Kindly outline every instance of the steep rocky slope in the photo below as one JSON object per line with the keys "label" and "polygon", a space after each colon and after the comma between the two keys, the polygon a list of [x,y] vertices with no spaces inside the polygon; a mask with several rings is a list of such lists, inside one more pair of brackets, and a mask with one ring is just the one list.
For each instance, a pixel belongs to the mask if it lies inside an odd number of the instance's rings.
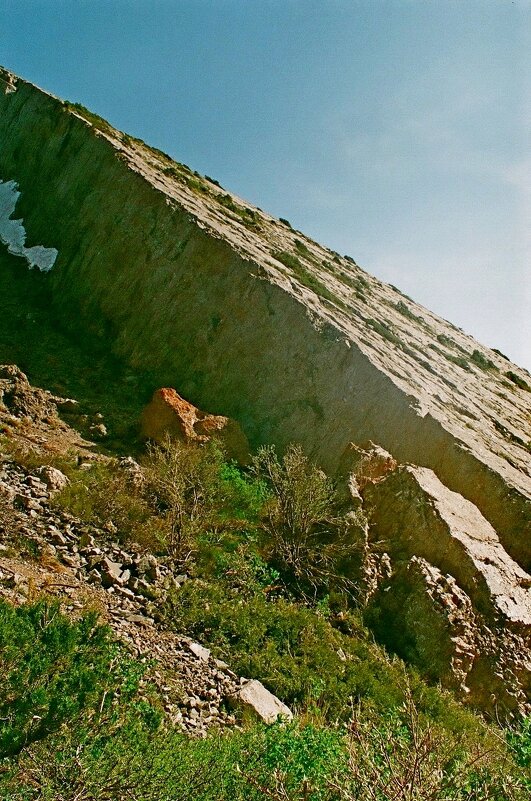
{"label": "steep rocky slope", "polygon": [[453,680],[485,706],[479,686],[495,695],[500,685],[515,685],[507,705],[524,703],[529,690],[529,588],[531,515],[531,378],[528,373],[364,271],[352,259],[329,250],[158,151],[114,128],[82,107],[65,103],[2,69],[0,83],[0,266],[33,268],[32,277],[49,292],[50,314],[77,338],[112,352],[130,371],[132,397],[139,391],[134,375],[149,375],[150,393],[161,386],[175,387],[184,397],[212,413],[235,418],[252,444],[298,442],[330,472],[344,471],[352,442],[362,445],[370,440],[386,449],[394,468],[357,489],[353,476],[353,503],[361,498],[371,516],[367,542],[384,540],[391,560],[388,577],[378,576],[373,602],[393,617],[406,597],[410,614],[404,629],[409,641],[389,643],[420,663],[427,662],[434,642],[416,627],[420,610],[435,609],[434,630],[445,631],[445,661],[433,674],[438,679],[450,670]]}
{"label": "steep rocky slope", "polygon": [[445,484],[474,502],[495,528],[513,557],[529,568],[528,548],[530,480],[529,463],[529,375],[386,285],[364,273],[350,258],[338,256],[141,142],[120,133],[81,108],[66,104],[3,70],[0,98],[0,180],[15,181],[21,194],[15,210],[26,228],[28,245],[59,251],[49,275],[57,314],[92,337],[108,337],[114,351],[135,367],[153,369],[160,384],[173,386],[202,407],[237,418],[252,442],[300,440],[328,469],[336,465],[348,441],[377,440],[401,460],[433,468]]}

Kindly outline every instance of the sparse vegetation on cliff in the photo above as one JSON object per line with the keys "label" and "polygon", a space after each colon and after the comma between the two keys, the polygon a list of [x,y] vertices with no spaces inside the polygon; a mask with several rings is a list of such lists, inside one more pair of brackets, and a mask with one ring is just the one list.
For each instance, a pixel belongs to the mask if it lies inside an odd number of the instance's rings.
{"label": "sparse vegetation on cliff", "polygon": [[[20,213],[28,223],[28,240],[58,245],[58,268],[45,276],[27,270],[3,249],[0,255],[0,361],[16,362],[61,399],[42,392],[34,405],[26,382],[7,368],[1,376],[0,510],[0,592],[15,606],[0,606],[0,692],[0,801],[189,801],[354,801],[522,801],[529,797],[530,724],[513,718],[508,730],[486,724],[374,642],[372,632],[434,682],[463,674],[453,686],[462,698],[480,684],[492,718],[524,709],[526,644],[511,620],[506,632],[475,627],[476,607],[436,556],[419,573],[419,606],[395,584],[401,556],[384,547],[355,472],[342,507],[333,482],[290,441],[299,440],[334,472],[348,437],[374,438],[400,459],[430,466],[454,492],[458,510],[468,498],[503,537],[501,545],[527,561],[525,526],[526,408],[527,373],[514,368],[500,376],[480,345],[406,299],[398,300],[383,283],[362,273],[352,259],[321,247],[282,219],[279,225],[162,151],[121,133],[81,106],[65,106],[21,81],[20,91],[0,94],[3,171],[21,184]],[[217,447],[161,443],[146,451],[136,429],[140,411],[157,386],[176,381],[187,396],[238,417],[255,443],[276,441],[281,452],[259,451],[250,470],[228,463]],[[260,680],[294,710],[295,722],[263,727],[227,707],[243,674]],[[220,681],[167,689],[164,680],[181,667],[192,644]],[[403,546],[413,514],[435,508],[425,493],[408,506],[409,519],[387,539]],[[136,656],[133,660],[86,608],[87,596]],[[41,469],[45,460],[64,470],[62,489],[52,494]],[[511,566],[505,599],[526,590],[528,578]],[[393,525],[411,496],[398,492],[388,505]],[[475,588],[497,567],[490,557],[484,572],[464,579]],[[171,668],[157,657],[163,640],[173,645]],[[374,601],[372,621],[365,606],[378,592],[396,606]],[[62,611],[39,592],[45,590],[62,597]],[[491,466],[490,451],[504,458],[503,471]],[[173,726],[180,725],[206,739],[189,739]],[[202,685],[201,706],[188,694]],[[114,460],[126,451],[139,459]]]}
{"label": "sparse vegetation on cliff", "polygon": [[513,371],[508,371],[503,374],[510,380],[510,381],[521,389],[527,391],[531,391],[531,387],[526,381]]}

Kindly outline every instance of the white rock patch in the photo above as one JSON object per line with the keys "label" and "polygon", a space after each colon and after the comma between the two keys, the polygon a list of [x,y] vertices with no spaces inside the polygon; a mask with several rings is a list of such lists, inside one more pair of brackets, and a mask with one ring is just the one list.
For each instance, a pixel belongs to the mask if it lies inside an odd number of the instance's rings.
{"label": "white rock patch", "polygon": [[0,180],[0,239],[7,247],[11,254],[25,258],[30,268],[36,267],[42,272],[47,272],[51,270],[56,260],[58,253],[57,249],[44,247],[40,245],[29,248],[25,248],[26,234],[22,219],[12,219],[20,193],[15,181],[4,182]]}

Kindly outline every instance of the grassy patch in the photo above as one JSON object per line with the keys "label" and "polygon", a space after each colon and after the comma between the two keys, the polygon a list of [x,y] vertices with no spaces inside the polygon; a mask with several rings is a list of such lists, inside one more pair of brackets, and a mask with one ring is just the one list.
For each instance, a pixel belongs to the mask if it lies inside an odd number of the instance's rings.
{"label": "grassy patch", "polygon": [[224,194],[212,194],[211,197],[221,206],[231,212],[239,218],[239,221],[251,229],[260,229],[260,216],[255,210],[249,207],[245,207],[240,205],[234,201],[230,194],[226,193]]}
{"label": "grassy patch", "polygon": [[531,391],[531,386],[523,379],[518,375],[512,371],[508,371],[504,373],[504,374],[510,381],[521,389],[525,391]]}
{"label": "grassy patch", "polygon": [[114,130],[110,124],[103,118],[88,109],[80,103],[72,103],[66,100],[64,104],[69,111],[73,111],[81,116],[95,128],[105,133],[110,134],[114,133]]}
{"label": "grassy patch", "polygon": [[408,319],[416,322],[424,326],[425,322],[420,316],[415,315],[407,305],[400,299],[394,306],[399,313]]}
{"label": "grassy patch", "polygon": [[395,345],[400,348],[402,348],[403,344],[399,337],[394,332],[390,325],[374,319],[368,319],[366,322],[369,327],[387,341]]}
{"label": "grassy patch", "polygon": [[477,366],[481,369],[487,371],[491,370],[497,371],[498,369],[494,363],[489,359],[482,354],[479,350],[475,349],[472,353],[470,357],[471,362]]}
{"label": "grassy patch", "polygon": [[329,301],[341,307],[345,307],[340,298],[338,298],[312,273],[305,267],[295,255],[285,251],[273,251],[272,256],[293,271],[295,275],[303,285],[315,292],[319,297]]}

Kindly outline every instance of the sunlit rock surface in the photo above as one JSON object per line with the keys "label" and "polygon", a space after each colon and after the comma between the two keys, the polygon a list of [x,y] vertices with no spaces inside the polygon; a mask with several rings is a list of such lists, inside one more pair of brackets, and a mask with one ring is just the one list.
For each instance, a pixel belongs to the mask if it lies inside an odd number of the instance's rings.
{"label": "sunlit rock surface", "polygon": [[[399,292],[367,274],[350,258],[335,253],[140,141],[121,133],[80,106],[69,105],[5,71],[0,71],[0,181],[18,193],[15,216],[24,222],[25,241],[58,250],[52,271],[40,277],[53,292],[50,315],[78,338],[97,340],[133,371],[149,371],[154,387],[174,387],[196,407],[237,421],[253,447],[270,442],[282,448],[295,440],[330,473],[339,470],[347,448],[370,441],[387,452],[382,480],[367,487],[365,500],[378,506],[371,525],[384,526],[385,504],[395,503],[394,482],[403,482],[403,500],[392,514],[402,520],[399,541],[391,530],[387,539],[404,552],[392,555],[395,574],[414,576],[421,597],[443,610],[437,575],[465,595],[484,639],[488,628],[497,645],[476,647],[470,668],[467,633],[461,650],[449,646],[448,663],[461,664],[458,682],[477,695],[484,675],[490,687],[499,664],[506,679],[514,673],[517,697],[522,698],[529,673],[524,654],[529,613],[526,571],[531,571],[530,374]],[[4,201],[4,229],[13,223],[14,208]],[[415,517],[416,500],[425,511],[425,519]],[[401,598],[397,583],[385,596]],[[394,473],[394,463],[420,466],[401,467]]]}

